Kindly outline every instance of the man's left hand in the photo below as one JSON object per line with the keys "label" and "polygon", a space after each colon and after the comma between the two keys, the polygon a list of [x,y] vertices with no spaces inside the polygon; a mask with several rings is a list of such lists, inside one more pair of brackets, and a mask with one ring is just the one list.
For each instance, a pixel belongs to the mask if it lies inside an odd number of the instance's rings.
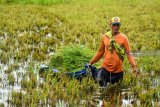
{"label": "man's left hand", "polygon": [[135,75],[138,75],[139,73],[137,66],[134,66],[133,69],[132,73]]}

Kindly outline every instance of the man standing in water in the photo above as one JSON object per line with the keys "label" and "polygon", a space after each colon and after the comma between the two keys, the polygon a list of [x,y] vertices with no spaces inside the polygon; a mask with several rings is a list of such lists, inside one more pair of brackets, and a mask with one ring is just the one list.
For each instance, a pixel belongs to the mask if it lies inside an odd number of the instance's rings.
{"label": "man standing in water", "polygon": [[127,36],[119,32],[120,27],[121,25],[120,18],[118,17],[113,17],[110,21],[110,23],[111,31],[107,32],[106,34],[102,35],[102,38],[100,46],[98,51],[96,54],[89,63],[89,65],[91,65],[95,63],[100,59],[103,57],[103,62],[101,67],[98,72],[97,79],[98,82],[101,87],[106,87],[108,82],[109,82],[112,84],[113,84],[120,81],[119,80],[123,79],[123,69],[122,67],[124,55],[126,54],[128,58],[129,62],[131,65],[133,69],[133,73],[137,73],[137,66],[135,62],[134,57],[132,56],[128,40]]}

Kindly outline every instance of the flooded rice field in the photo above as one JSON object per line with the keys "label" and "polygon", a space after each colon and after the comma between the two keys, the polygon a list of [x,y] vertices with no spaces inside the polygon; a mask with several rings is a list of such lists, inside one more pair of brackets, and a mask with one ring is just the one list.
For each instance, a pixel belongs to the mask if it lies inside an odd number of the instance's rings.
{"label": "flooded rice field", "polygon": [[[135,106],[158,107],[160,106],[160,78],[159,74],[155,75],[154,76],[154,72],[141,74],[135,78],[131,77],[129,73],[126,73],[123,81],[120,86],[119,84],[114,85],[110,85],[106,88],[99,88],[97,84],[92,81],[94,80],[84,80],[89,81],[88,85],[86,82],[80,84],[77,80],[70,80],[66,77],[61,75],[59,76],[55,76],[51,77],[53,74],[47,74],[43,77],[39,75],[39,70],[43,65],[40,63],[34,62],[30,60],[22,63],[17,63],[11,58],[7,64],[0,64],[0,105],[5,107],[20,106],[28,106],[51,107],[53,106],[58,107],[81,106],[94,106],[99,107],[104,106],[108,107],[107,105],[114,107],[116,106],[129,107]],[[82,89],[74,93],[78,87]],[[85,86],[92,85],[84,90]],[[140,53],[133,54],[136,56],[140,55]],[[88,91],[91,93],[87,96]],[[59,78],[64,78],[60,81]],[[78,97],[80,99],[74,99]],[[69,82],[67,85],[66,81]],[[143,69],[141,67],[141,72]],[[75,87],[76,89],[71,89]],[[79,95],[82,94],[82,97]]]}
{"label": "flooded rice field", "polygon": [[[109,106],[114,107],[120,107],[118,106],[127,107],[133,106],[154,107],[159,107],[160,105],[160,66],[158,62],[160,61],[159,57],[160,53],[159,51],[155,52],[147,51],[143,53],[139,52],[133,53],[136,58],[139,68],[140,74],[136,77],[131,74],[131,70],[125,60],[124,65],[125,65],[124,69],[125,73],[123,81],[120,84],[110,85],[106,88],[100,88],[96,82],[92,78],[88,77],[83,78],[81,82],[75,79],[71,79],[61,73],[54,73],[50,70],[43,74],[39,74],[39,71],[42,66],[48,66],[49,61],[45,60],[44,56],[40,54],[37,47],[44,47],[44,44],[40,42],[38,46],[34,44],[26,46],[23,51],[22,47],[18,47],[20,44],[20,40],[18,43],[17,39],[14,39],[16,50],[11,48],[6,54],[1,52],[0,73],[0,106],[9,107],[19,107],[23,106],[42,107],[67,107],[71,106],[86,107],[91,107],[89,106],[98,107],[102,106],[107,107]],[[44,49],[47,56],[45,56],[47,59],[50,56],[54,55],[51,47],[49,45],[48,50]],[[5,45],[7,41],[10,42],[10,41],[6,34],[4,37],[1,37],[1,43],[4,47],[5,52]],[[54,59],[57,67],[59,62],[57,60],[59,59]],[[50,35],[48,33],[45,39],[50,39]],[[30,44],[31,41],[23,41],[26,42]],[[57,46],[55,45],[54,49],[57,49]],[[40,59],[38,61],[34,59]]]}
{"label": "flooded rice field", "polygon": [[[102,107],[160,107],[160,46],[160,25],[159,21],[160,17],[160,0],[135,0],[78,0],[28,0],[7,0],[0,0],[0,70],[0,107]],[[124,62],[124,78],[120,83],[112,85],[108,84],[107,88],[100,88],[95,80],[87,76],[80,81],[74,78],[70,78],[63,73],[67,71],[70,72],[79,70],[87,63],[95,53],[99,46],[100,36],[111,28],[109,24],[108,24],[110,17],[117,15],[123,20],[121,30],[129,39],[131,48],[135,57],[140,74],[136,76],[131,74],[132,70],[126,59]],[[42,74],[38,72],[42,66],[50,66],[50,62],[56,65]],[[59,50],[61,48],[68,47],[60,53]],[[69,47],[69,45],[75,46],[74,50]],[[94,66],[99,67],[99,62]],[[90,72],[87,68],[87,74]],[[90,49],[83,49],[87,47]],[[76,47],[77,43],[79,47]]]}

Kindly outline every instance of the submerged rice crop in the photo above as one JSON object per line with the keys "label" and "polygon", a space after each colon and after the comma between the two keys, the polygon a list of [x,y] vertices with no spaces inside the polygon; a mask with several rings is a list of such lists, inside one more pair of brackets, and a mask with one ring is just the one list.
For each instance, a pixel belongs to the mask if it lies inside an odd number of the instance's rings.
{"label": "submerged rice crop", "polygon": [[[113,0],[78,0],[80,1],[72,0],[0,0],[0,57],[0,106],[30,106],[34,107],[39,106],[85,106],[85,107],[102,105],[106,107],[111,106],[137,106],[156,107],[160,106],[160,67],[158,62],[160,61],[159,55],[160,49],[160,12],[159,14],[160,6],[160,0],[121,0],[117,1]],[[130,66],[125,57],[124,64],[124,78],[122,82],[118,84],[112,85],[105,89],[100,89],[97,83],[91,78],[87,76],[80,81],[76,79],[70,78],[63,73],[68,72],[77,71],[84,68],[84,64],[86,64],[94,54],[98,48],[101,37],[101,34],[106,33],[109,29],[109,19],[114,16],[118,16],[121,18],[122,24],[121,30],[129,39],[132,50],[137,62],[140,73],[137,77],[131,75],[131,71]],[[50,69],[42,74],[39,74],[39,68],[41,64],[49,65]],[[52,68],[58,69],[61,73],[53,73]],[[100,60],[96,67],[99,68],[101,62]],[[87,73],[89,72],[87,68]]]}

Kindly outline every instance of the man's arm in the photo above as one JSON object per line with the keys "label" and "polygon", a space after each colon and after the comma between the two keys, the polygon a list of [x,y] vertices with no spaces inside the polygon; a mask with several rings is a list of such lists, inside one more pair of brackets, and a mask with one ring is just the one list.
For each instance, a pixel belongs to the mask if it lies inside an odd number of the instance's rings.
{"label": "man's arm", "polygon": [[96,54],[89,63],[91,65],[95,63],[100,59],[101,59],[105,51],[105,46],[103,40],[103,36],[101,42],[101,43],[99,48]]}
{"label": "man's arm", "polygon": [[130,64],[131,64],[132,68],[136,67],[137,66],[135,62],[135,60],[132,54],[130,53],[132,52],[127,52],[126,54]]}
{"label": "man's arm", "polygon": [[138,72],[137,65],[135,61],[134,57],[131,53],[130,47],[129,44],[127,37],[124,44],[125,51],[130,64],[131,64],[131,65],[133,69],[133,73],[137,73]]}

